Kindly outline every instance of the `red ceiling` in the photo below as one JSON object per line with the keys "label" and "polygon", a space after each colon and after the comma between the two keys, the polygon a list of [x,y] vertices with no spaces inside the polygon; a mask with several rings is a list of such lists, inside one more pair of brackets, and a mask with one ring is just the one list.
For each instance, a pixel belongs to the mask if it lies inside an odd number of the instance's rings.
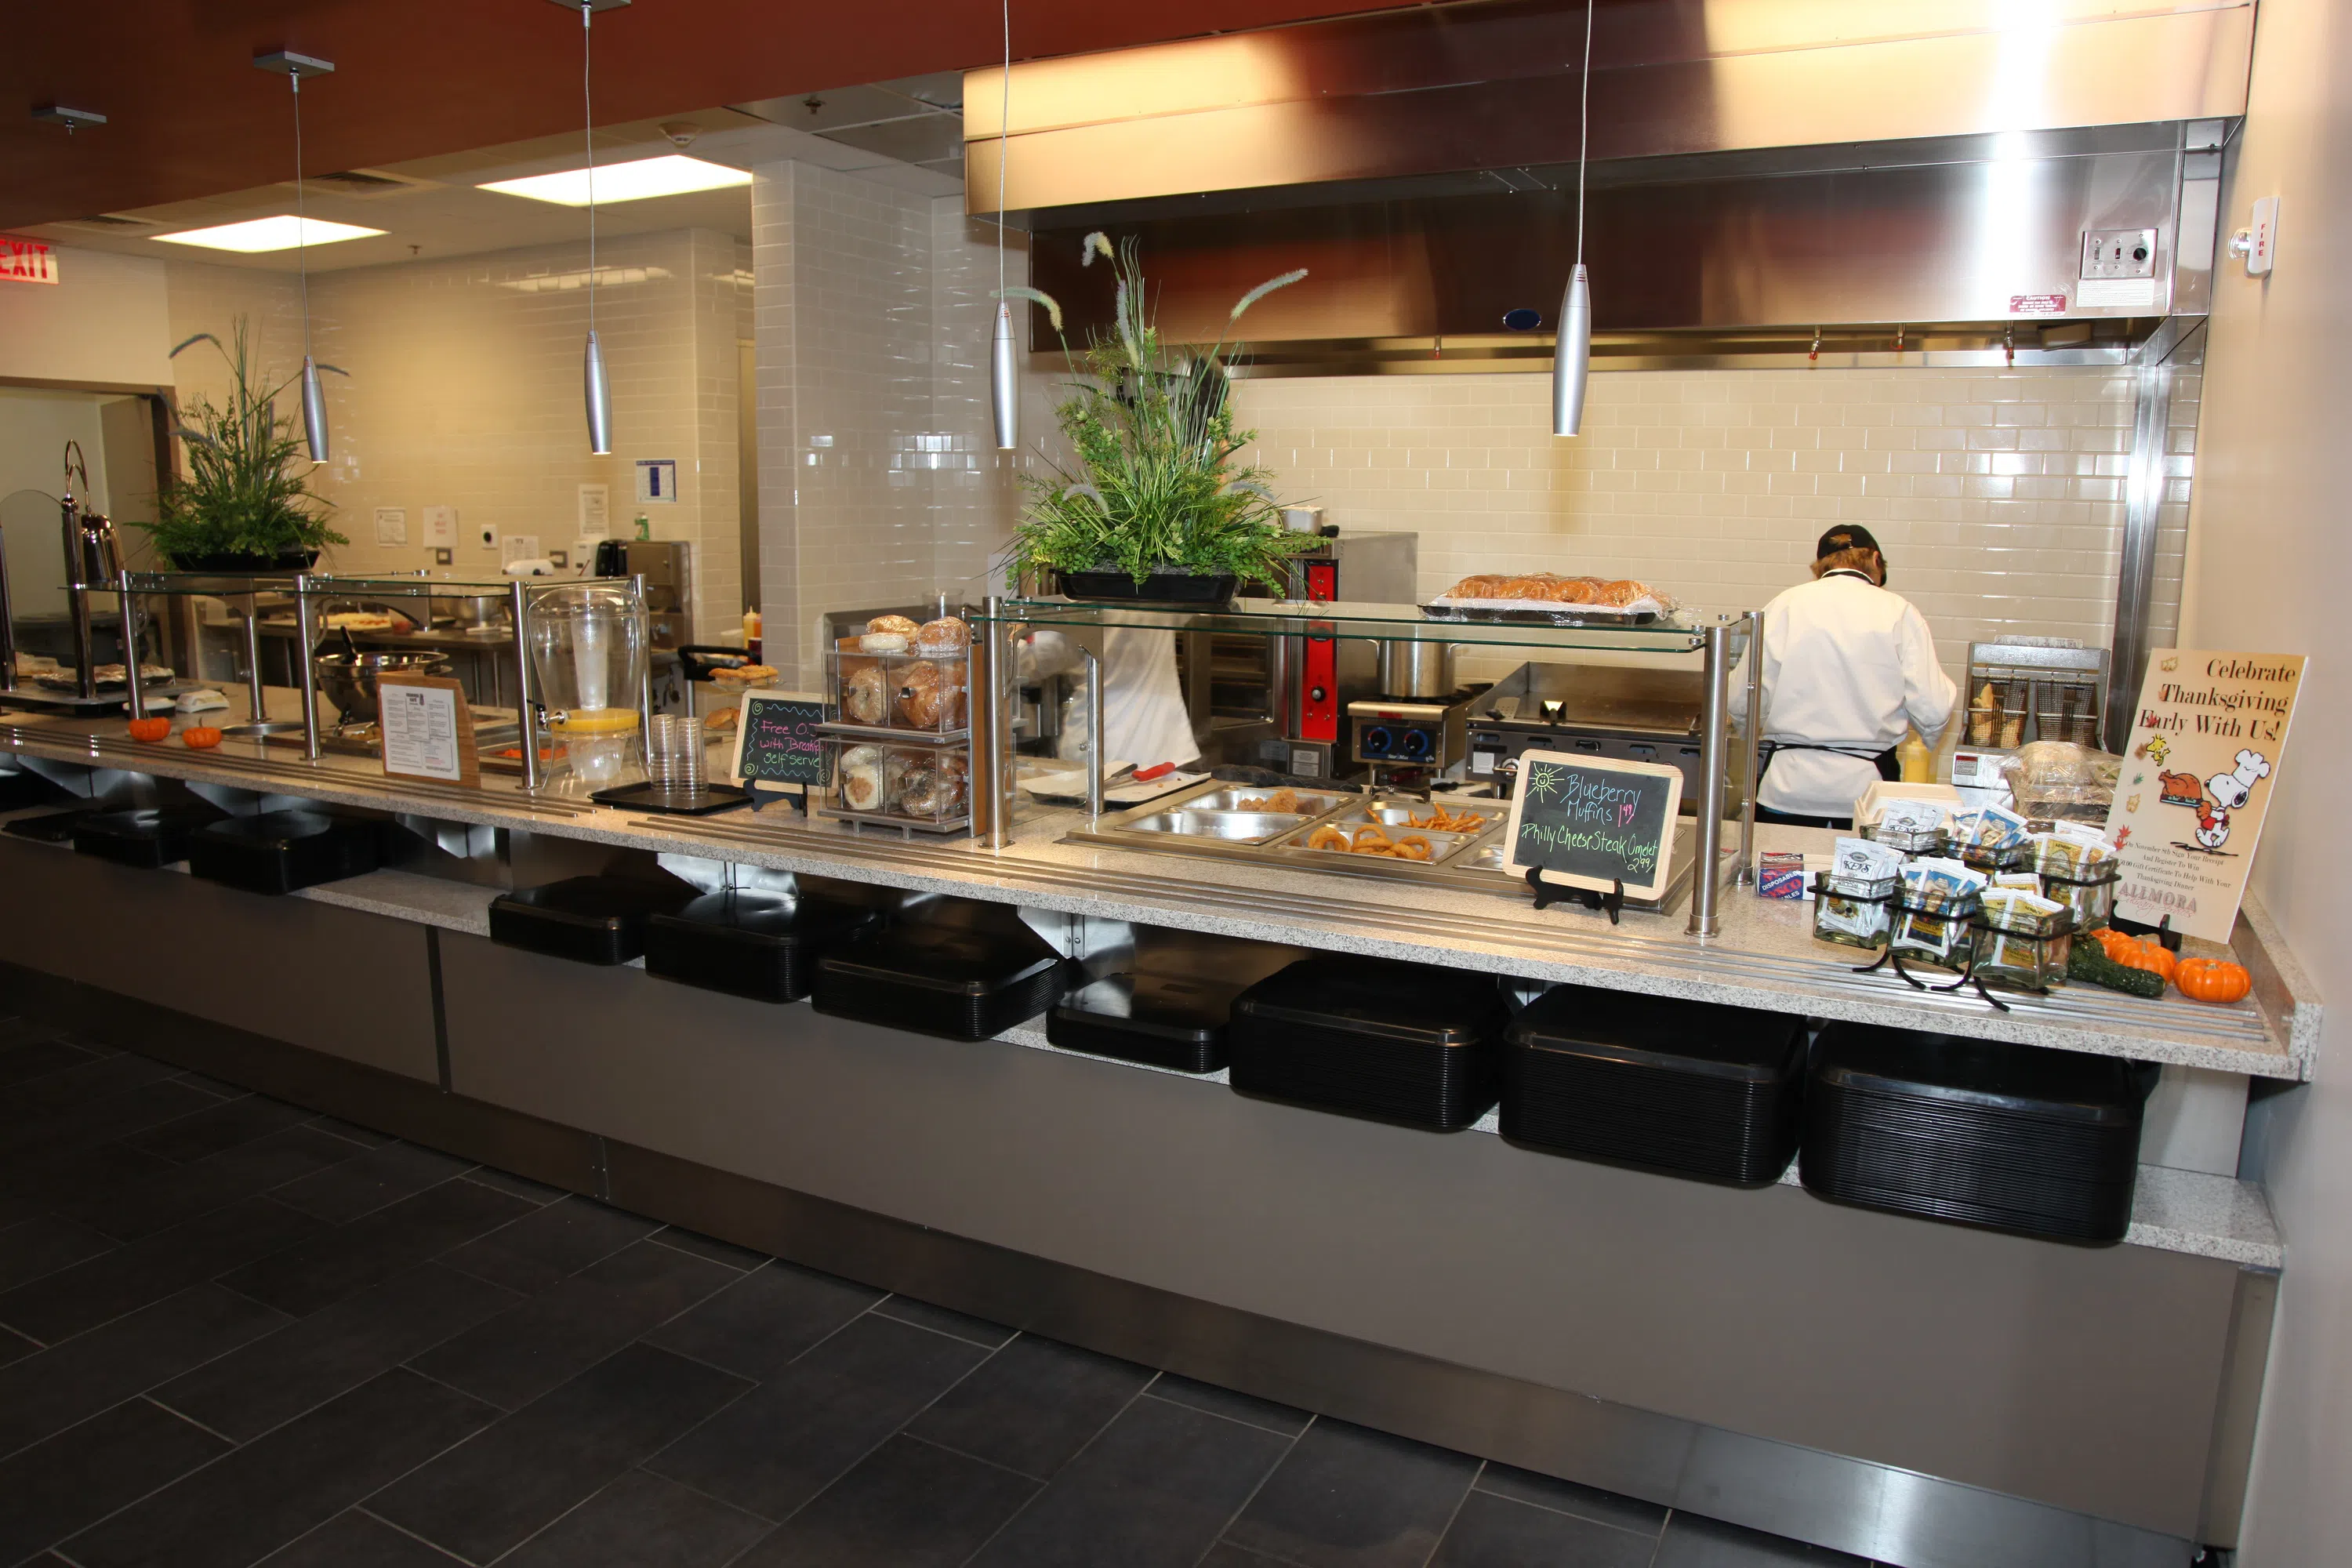
{"label": "red ceiling", "polygon": [[[12,8],[0,57],[0,226],[39,223],[251,188],[289,177],[291,125],[285,79],[252,68],[253,55],[285,48],[333,60],[338,70],[304,91],[305,165],[312,174],[385,164],[550,134],[579,123],[579,21],[543,0],[27,0]],[[987,0],[641,0],[596,16],[598,121],[610,124],[790,94],[985,64],[1002,57],[1000,13]],[[1012,22],[1015,58],[1063,55],[1393,6],[1414,0],[1193,0],[1168,6],[1087,0],[1014,0]],[[32,107],[51,102],[103,112],[110,123],[75,133],[29,119]]]}

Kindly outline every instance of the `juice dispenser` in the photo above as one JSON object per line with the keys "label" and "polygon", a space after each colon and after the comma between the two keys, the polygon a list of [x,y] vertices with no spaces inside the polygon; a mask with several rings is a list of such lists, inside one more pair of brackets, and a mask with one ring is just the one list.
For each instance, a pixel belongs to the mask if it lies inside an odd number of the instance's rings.
{"label": "juice dispenser", "polygon": [[543,787],[551,794],[583,797],[604,790],[646,781],[640,700],[648,671],[649,647],[647,613],[642,598],[628,583],[593,581],[549,589],[531,596],[527,610],[527,635],[531,654],[536,700],[544,711],[550,743],[555,753]]}

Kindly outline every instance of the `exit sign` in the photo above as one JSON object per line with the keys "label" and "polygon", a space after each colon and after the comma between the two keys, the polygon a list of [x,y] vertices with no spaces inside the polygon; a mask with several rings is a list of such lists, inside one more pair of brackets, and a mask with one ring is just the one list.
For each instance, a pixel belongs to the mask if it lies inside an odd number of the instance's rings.
{"label": "exit sign", "polygon": [[0,281],[55,284],[59,282],[58,262],[56,250],[45,241],[0,234]]}

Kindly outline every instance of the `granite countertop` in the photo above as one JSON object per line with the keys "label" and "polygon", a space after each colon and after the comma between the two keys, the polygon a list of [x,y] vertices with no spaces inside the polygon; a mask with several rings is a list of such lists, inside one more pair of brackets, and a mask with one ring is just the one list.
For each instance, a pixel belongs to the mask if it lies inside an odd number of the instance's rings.
{"label": "granite countertop", "polygon": [[[371,759],[333,755],[311,763],[281,747],[230,741],[210,752],[128,742],[120,721],[41,718],[0,724],[0,752],[683,856],[856,879],[902,889],[993,900],[1056,912],[1646,994],[1677,996],[2279,1079],[2308,1078],[2318,1037],[2319,1000],[2261,911],[2250,905],[2234,944],[2263,981],[2253,999],[2214,1007],[2171,996],[2153,1002],[2075,985],[2047,997],[2005,996],[2009,1011],[1996,1011],[1973,994],[1916,991],[1890,971],[1856,974],[1856,952],[1812,940],[1810,903],[1759,899],[1743,887],[1720,895],[1721,935],[1704,941],[1685,934],[1685,909],[1625,911],[1622,926],[1575,905],[1537,911],[1524,897],[1449,888],[1419,888],[1286,865],[1257,866],[1063,840],[1084,814],[1052,810],[1024,817],[1006,848],[798,816],[788,804],[702,818],[653,816],[522,794],[516,779],[487,776],[478,788],[385,779]],[[1759,847],[1825,845],[1827,834],[1769,826],[1759,828]]]}

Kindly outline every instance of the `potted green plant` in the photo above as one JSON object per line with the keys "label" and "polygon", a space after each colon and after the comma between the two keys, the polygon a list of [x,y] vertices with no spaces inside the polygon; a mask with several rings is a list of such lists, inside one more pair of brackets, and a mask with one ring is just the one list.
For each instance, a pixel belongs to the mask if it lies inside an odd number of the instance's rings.
{"label": "potted green plant", "polygon": [[308,570],[324,547],[349,542],[323,521],[331,504],[307,487],[307,474],[294,471],[300,445],[292,419],[278,417],[274,400],[293,380],[270,387],[252,358],[248,321],[239,316],[232,334],[233,349],[209,332],[194,334],[172,350],[173,358],[197,342],[211,342],[229,366],[233,383],[226,404],[200,396],[187,403],[177,435],[186,446],[189,472],[161,488],[155,522],[138,524],[148,531],[159,554],[179,570],[209,572]]}
{"label": "potted green plant", "polygon": [[[1095,332],[1085,353],[1070,354],[1082,374],[1055,412],[1070,455],[1067,463],[1049,458],[1047,474],[1023,477],[1032,497],[1010,544],[1015,575],[1052,576],[1070,596],[1222,603],[1243,582],[1279,582],[1285,562],[1313,541],[1286,530],[1265,469],[1237,467],[1234,457],[1255,434],[1234,428],[1223,340],[1204,352],[1165,346],[1156,329],[1133,239],[1114,249],[1102,233],[1086,238],[1086,264],[1101,256],[1115,268],[1117,284],[1113,330]],[[1302,268],[1268,280],[1243,296],[1229,315],[1228,328],[1263,297],[1306,277]],[[1063,329],[1059,303],[1037,289],[1014,287],[1003,292],[1044,306],[1058,336]]]}

